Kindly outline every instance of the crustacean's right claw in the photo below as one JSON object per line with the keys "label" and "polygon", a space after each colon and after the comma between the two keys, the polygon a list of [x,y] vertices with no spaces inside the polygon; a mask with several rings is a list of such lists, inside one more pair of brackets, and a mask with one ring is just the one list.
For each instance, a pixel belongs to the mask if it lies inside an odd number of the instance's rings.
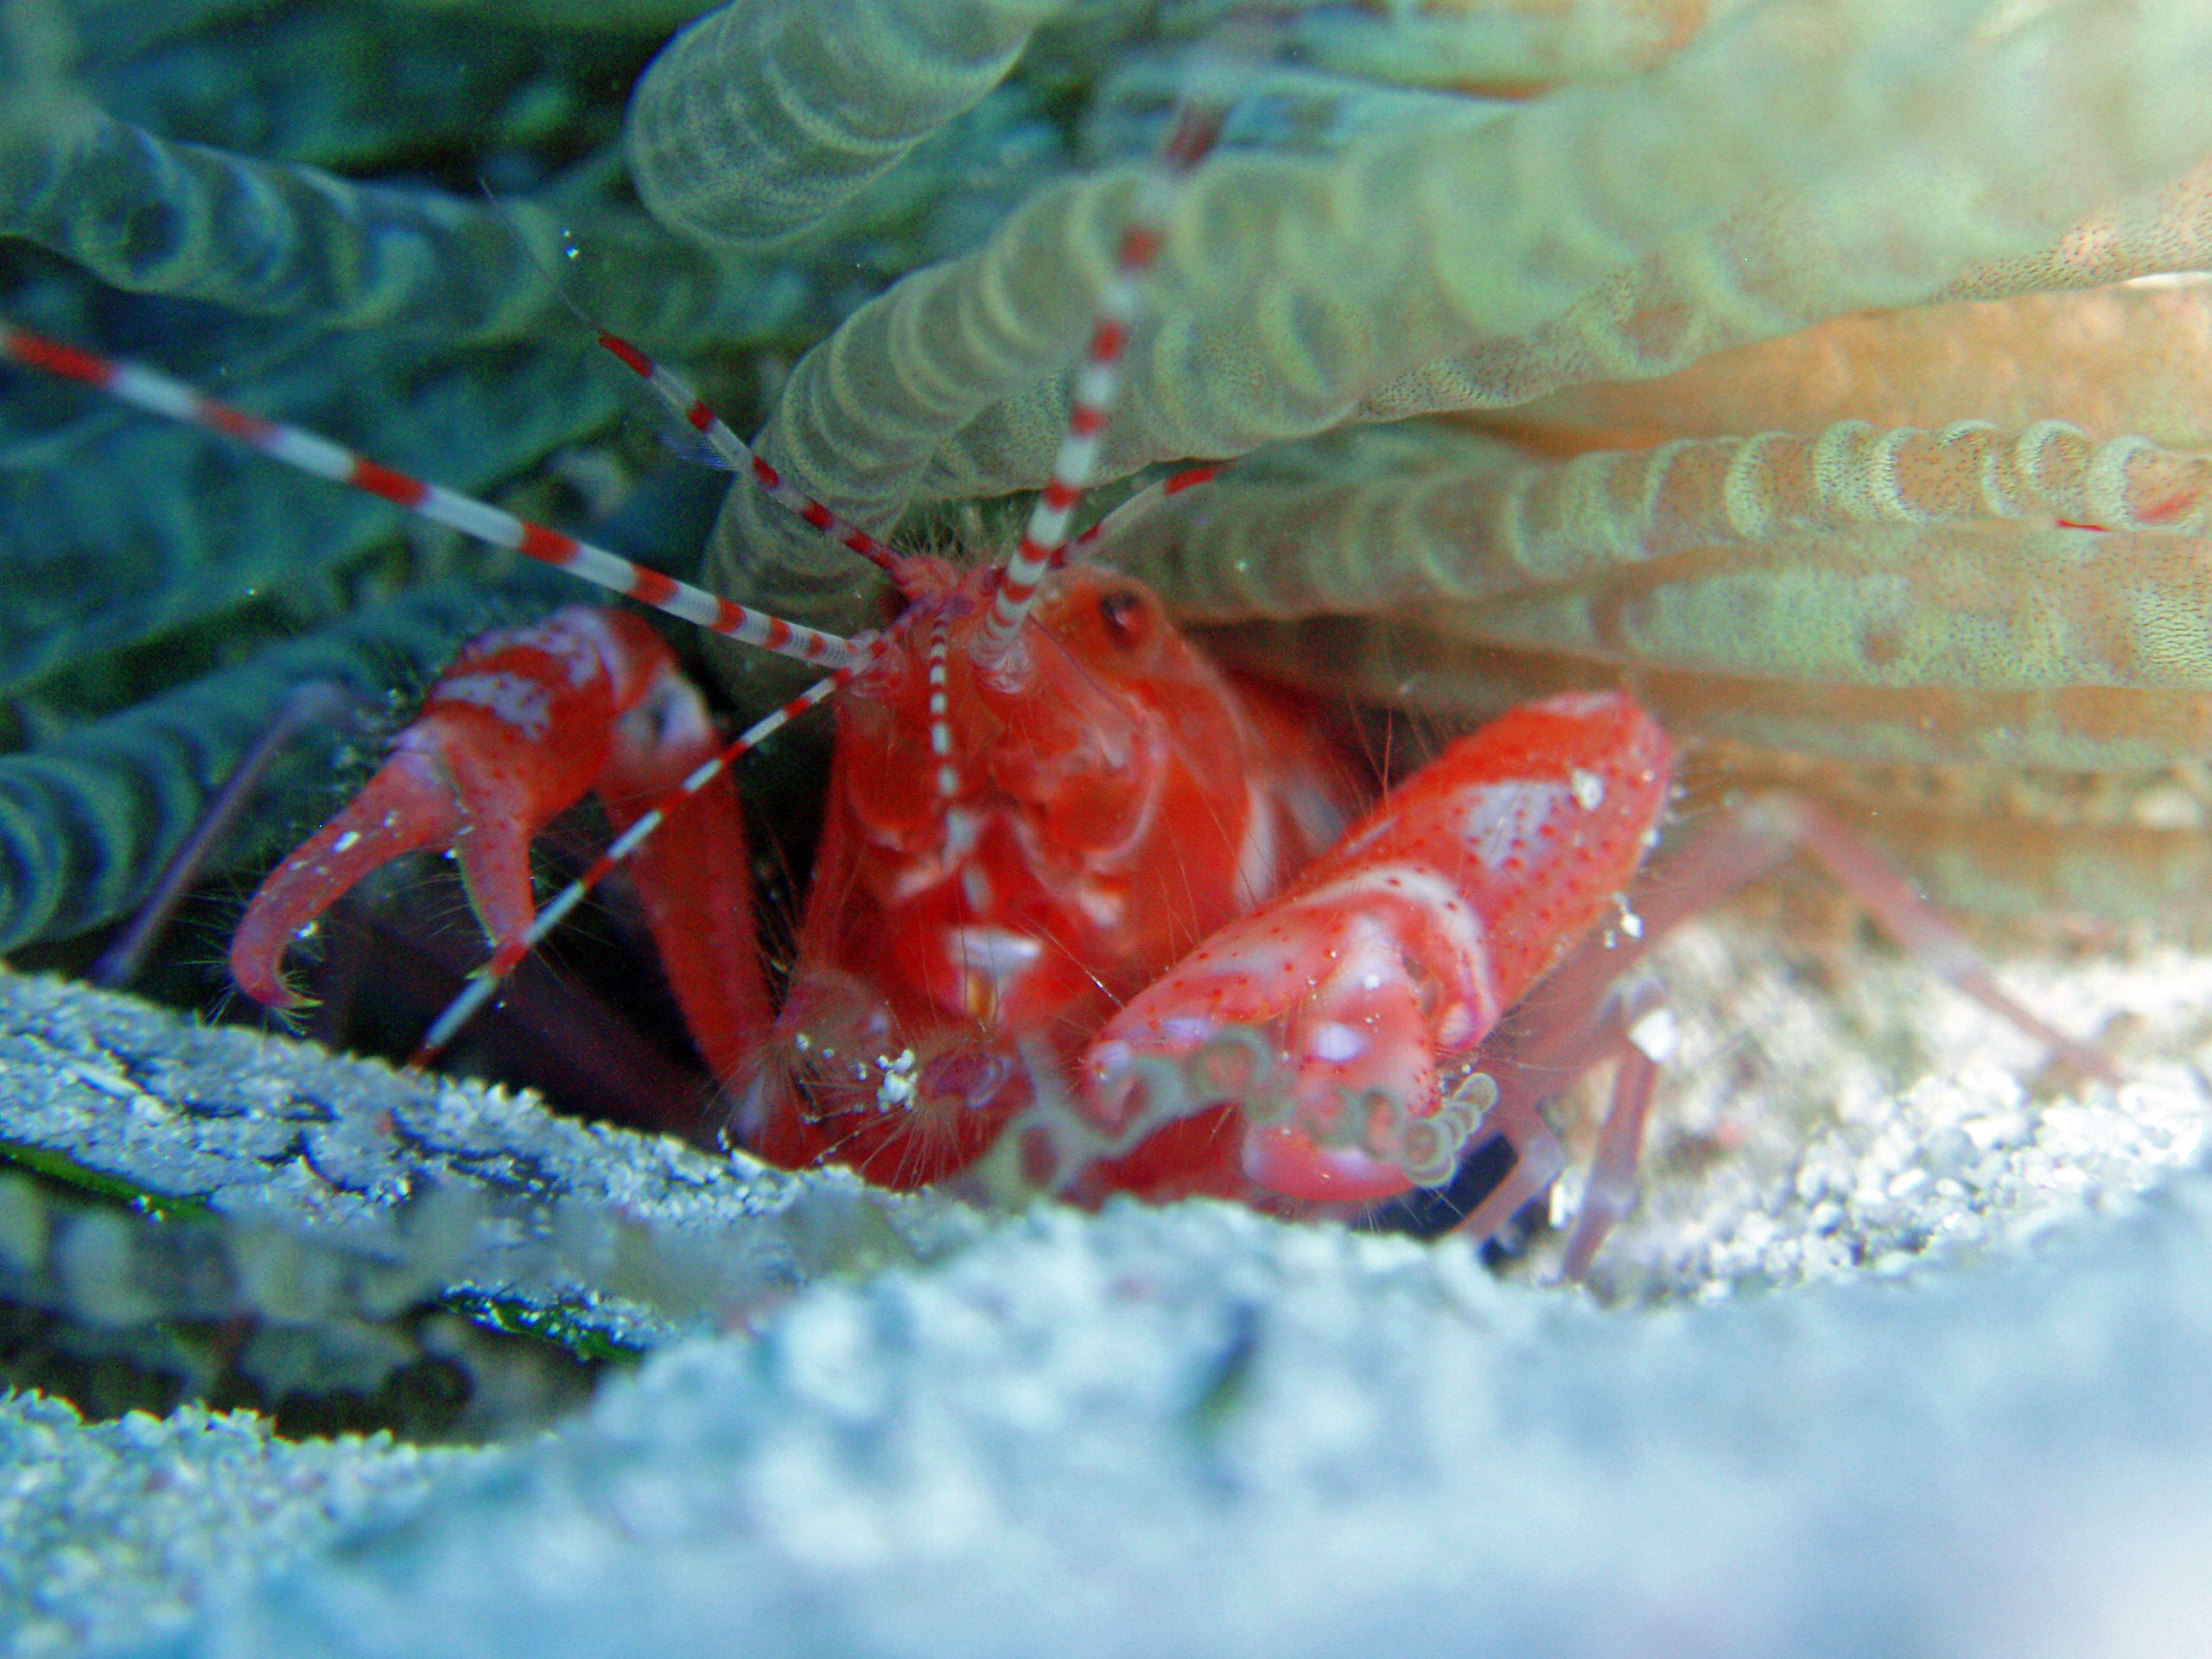
{"label": "crustacean's right claw", "polygon": [[277,867],[257,890],[232,940],[231,971],[246,994],[271,1007],[294,1007],[302,1000],[283,980],[282,958],[290,942],[370,872],[408,851],[444,845],[455,853],[474,911],[497,945],[517,948],[534,918],[528,851],[531,838],[601,779],[620,720],[672,665],[660,640],[636,618],[573,606],[533,627],[493,632],[471,643],[433,687],[421,716],[396,739],[391,758],[350,805]]}
{"label": "crustacean's right claw", "polygon": [[[1632,875],[1667,798],[1672,751],[1662,732],[1627,696],[1586,693],[1525,706],[1444,752],[1273,901],[1223,928],[1108,1020],[1084,1058],[1085,1079],[1103,1117],[1122,1112],[1127,1084],[1147,1059],[1179,1062],[1237,1026],[1264,1032],[1280,1058],[1285,1097],[1273,1120],[1211,1137],[1218,1185],[1185,1190],[1252,1190],[1309,1201],[1366,1201],[1408,1191],[1428,1158],[1383,1145],[1445,1108],[1438,1089],[1442,1064],[1471,1056],[1493,1024],[1593,921]],[[1104,1166],[1105,1185],[1145,1189],[1149,1168],[1141,1147],[1134,1158]],[[1397,1127],[1382,1135],[1369,1121],[1378,1107]]]}

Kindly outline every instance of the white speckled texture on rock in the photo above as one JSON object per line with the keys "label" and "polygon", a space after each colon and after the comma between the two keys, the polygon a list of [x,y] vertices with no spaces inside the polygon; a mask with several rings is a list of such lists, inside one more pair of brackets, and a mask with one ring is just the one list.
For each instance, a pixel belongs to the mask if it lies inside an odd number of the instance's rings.
{"label": "white speckled texture on rock", "polygon": [[0,1567],[0,1634],[10,1656],[62,1656],[104,1650],[175,1630],[193,1617],[217,1586],[278,1567],[335,1539],[343,1526],[384,1509],[410,1510],[440,1473],[469,1454],[397,1445],[385,1436],[292,1444],[270,1438],[266,1424],[249,1412],[213,1413],[189,1404],[160,1421],[138,1412],[112,1422],[85,1426],[68,1405],[31,1395],[0,1400],[0,1537],[6,1539],[5,1567]]}
{"label": "white speckled texture on rock", "polygon": [[[1592,1282],[1610,1298],[1714,1297],[1871,1272],[1900,1272],[2019,1248],[2044,1229],[2117,1203],[2200,1160],[2212,1114],[2212,957],[2170,946],[2077,959],[2017,949],[1998,961],[1999,980],[2037,1014],[2105,1046],[2121,1074],[2118,1085],[2051,1072],[2042,1046],[1897,951],[1846,933],[1817,940],[1738,909],[1686,926],[1661,946],[1656,966],[1681,1019],[1681,1044],[1665,1068],[1649,1135],[1641,1203],[1599,1255]],[[1573,1159],[1554,1203],[1560,1216],[1573,1214],[1588,1158]],[[1539,1248],[1538,1268],[1554,1264],[1560,1239]]]}

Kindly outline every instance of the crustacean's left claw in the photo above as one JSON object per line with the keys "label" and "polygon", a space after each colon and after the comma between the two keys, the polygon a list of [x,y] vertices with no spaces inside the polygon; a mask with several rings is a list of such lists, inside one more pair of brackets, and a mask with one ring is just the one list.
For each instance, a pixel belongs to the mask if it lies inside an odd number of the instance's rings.
{"label": "crustacean's left claw", "polygon": [[410,749],[396,755],[348,806],[272,871],[257,890],[232,938],[230,960],[233,980],[250,996],[270,1007],[296,1007],[307,1001],[283,979],[282,963],[286,949],[346,893],[373,870],[409,851],[454,843],[461,817],[451,787],[438,776],[435,761],[424,752]]}
{"label": "crustacean's left claw", "polygon": [[[1497,1020],[1593,921],[1632,874],[1668,796],[1672,751],[1659,728],[1626,696],[1580,694],[1524,707],[1454,746],[1413,779],[1277,899],[1223,929],[1119,1011],[1085,1055],[1085,1080],[1096,1114],[1110,1127],[1128,1113],[1123,1095],[1149,1060],[1180,1061],[1240,1027],[1264,1033],[1277,1058],[1266,1111],[1245,1110],[1240,1134],[1217,1136],[1217,1192],[1244,1188],[1302,1200],[1367,1200],[1407,1191],[1429,1160],[1408,1127],[1438,1116],[1440,1065],[1471,1055]],[[1147,1188],[1145,1148],[1101,1170],[1107,1186]]]}
{"label": "crustacean's left claw", "polygon": [[473,907],[497,945],[516,949],[535,918],[528,855],[531,838],[595,784],[601,787],[621,718],[674,671],[664,646],[637,618],[575,606],[532,627],[497,631],[471,642],[433,687],[419,718],[395,739],[392,757],[348,807],[274,869],[255,895],[232,940],[232,972],[241,988],[264,1004],[289,1007],[301,1001],[282,978],[282,958],[289,943],[368,873],[408,851],[443,845],[455,853]]}

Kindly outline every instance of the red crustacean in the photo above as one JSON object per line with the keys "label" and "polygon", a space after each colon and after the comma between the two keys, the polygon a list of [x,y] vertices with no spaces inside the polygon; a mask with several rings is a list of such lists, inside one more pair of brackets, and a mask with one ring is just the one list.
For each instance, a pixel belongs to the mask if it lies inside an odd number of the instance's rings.
{"label": "red crustacean", "polygon": [[1181,1058],[1230,1027],[1262,1029],[1290,1071],[1298,1113],[1289,1126],[1236,1128],[1223,1106],[1165,1125],[1085,1174],[1084,1190],[1358,1200],[1410,1187],[1403,1157],[1321,1141],[1342,1100],[1382,1093],[1408,1122],[1436,1117],[1439,1063],[1471,1053],[1502,1008],[1592,921],[1631,874],[1666,794],[1666,740],[1625,698],[1563,699],[1524,711],[1449,750],[1318,862],[1313,860],[1343,820],[1344,763],[1266,691],[1230,683],[1171,627],[1148,594],[1120,578],[1081,569],[1060,578],[1030,624],[1027,680],[998,687],[963,648],[984,623],[979,607],[950,629],[947,760],[925,755],[928,661],[912,629],[900,666],[842,702],[830,817],[784,1017],[740,1109],[748,1143],[779,1163],[831,1158],[897,1185],[938,1179],[971,1162],[1030,1100],[1034,1081],[1016,1039],[1030,1035],[1058,1066],[1076,1065],[1090,1116],[1102,1113],[1116,1077],[1139,1057]]}
{"label": "red crustacean", "polygon": [[[995,669],[971,655],[994,575],[914,561],[910,607],[841,700],[828,823],[783,1011],[772,1025],[747,927],[741,821],[725,781],[668,817],[635,872],[664,959],[706,1058],[732,1084],[744,1142],[786,1166],[835,1160],[896,1187],[942,1180],[971,1165],[1037,1093],[1025,1037],[1077,1076],[1091,1117],[1103,1116],[1115,1078],[1139,1057],[1179,1058],[1231,1027],[1270,1033],[1296,1103],[1290,1122],[1237,1128],[1225,1103],[1160,1127],[1084,1174],[1081,1189],[1319,1201],[1378,1198],[1415,1184],[1389,1135],[1440,1112],[1439,1080],[1623,889],[1666,802],[1670,750],[1660,730],[1624,696],[1595,693],[1532,705],[1452,747],[1315,861],[1350,804],[1344,760],[1264,689],[1236,686],[1175,632],[1148,594],[1124,579],[1082,567],[1050,579],[1014,661]],[[589,788],[624,822],[720,747],[657,638],[635,621],[580,607],[464,652],[362,795],[270,875],[233,940],[238,982],[264,1001],[285,998],[275,968],[289,939],[369,868],[416,846],[453,845],[486,930],[509,949],[529,930],[528,841]],[[1338,1133],[1345,1101],[1383,1102],[1390,1124]]]}
{"label": "red crustacean", "polygon": [[[785,1006],[772,1024],[747,919],[747,868],[734,797],[720,774],[633,855],[661,952],[702,1052],[735,1094],[741,1139],[775,1163],[843,1162],[882,1184],[912,1187],[959,1173],[1037,1096],[1027,1037],[1101,1100],[1128,1059],[1185,1055],[1230,1027],[1276,1030],[1307,1122],[1380,1092],[1397,1106],[1396,1132],[1440,1112],[1438,1078],[1619,892],[1639,858],[1667,795],[1667,741],[1625,697],[1598,695],[1537,704],[1452,747],[1317,863],[1352,803],[1346,765],[1285,700],[1229,680],[1174,630],[1149,594],[1125,579],[1082,566],[1049,578],[1013,661],[993,668],[970,654],[998,575],[914,559],[900,567],[912,601],[842,697],[828,822]],[[487,931],[512,951],[531,926],[527,842],[588,788],[625,823],[721,747],[658,638],[634,620],[576,607],[535,627],[489,635],[462,653],[362,795],[270,875],[233,940],[238,982],[266,1001],[286,998],[276,967],[289,940],[365,871],[413,847],[453,845]],[[1282,1123],[1237,1131],[1215,1104],[1085,1172],[1081,1188],[1315,1200],[1375,1198],[1413,1185],[1402,1154]],[[1455,1150],[1471,1119],[1426,1154]],[[1274,906],[1253,908],[1303,869]]]}

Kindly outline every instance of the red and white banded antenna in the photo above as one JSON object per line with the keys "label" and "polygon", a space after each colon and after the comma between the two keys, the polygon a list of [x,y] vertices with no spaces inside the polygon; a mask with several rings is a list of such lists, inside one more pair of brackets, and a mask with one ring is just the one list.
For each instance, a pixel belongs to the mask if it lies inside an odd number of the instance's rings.
{"label": "red and white banded antenna", "polygon": [[1219,95],[1199,88],[1186,95],[1177,109],[1168,137],[1140,184],[1117,250],[1116,270],[1105,286],[1083,362],[1075,373],[1069,423],[1049,475],[1018,543],[1003,567],[990,611],[969,649],[974,661],[986,668],[1003,662],[1014,649],[1043,577],[1064,557],[1076,508],[1096,473],[1101,443],[1122,380],[1122,359],[1141,304],[1144,278],[1157,257],[1168,219],[1190,175],[1214,147],[1230,108]]}
{"label": "red and white banded antenna", "polygon": [[221,435],[303,473],[385,499],[495,547],[512,550],[690,623],[785,656],[831,668],[856,664],[868,654],[866,644],[772,617],[639,565],[628,559],[455,491],[396,471],[305,429],[253,416],[142,365],[105,358],[0,321],[0,358],[95,387],[146,412]]}

